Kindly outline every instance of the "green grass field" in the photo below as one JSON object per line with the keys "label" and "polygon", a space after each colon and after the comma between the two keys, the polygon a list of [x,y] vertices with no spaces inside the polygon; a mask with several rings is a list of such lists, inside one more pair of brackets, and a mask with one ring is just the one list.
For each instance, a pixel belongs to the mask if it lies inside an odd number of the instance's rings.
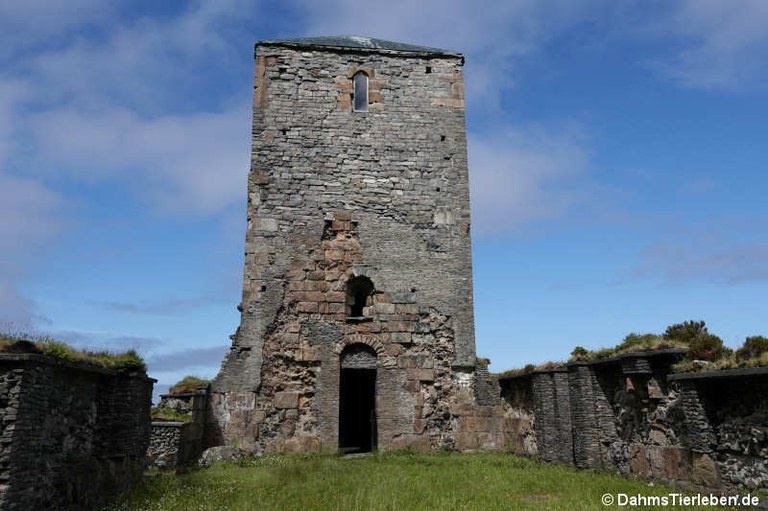
{"label": "green grass field", "polygon": [[[107,510],[187,511],[198,510],[427,510],[564,510],[621,509],[615,506],[604,506],[601,500],[602,494],[665,495],[674,490],[600,473],[582,471],[501,453],[477,454],[420,454],[396,453],[354,458],[331,456],[271,456],[249,460],[236,464],[219,464],[182,475],[153,471],[148,473],[143,486]],[[622,509],[639,509],[626,506]]]}

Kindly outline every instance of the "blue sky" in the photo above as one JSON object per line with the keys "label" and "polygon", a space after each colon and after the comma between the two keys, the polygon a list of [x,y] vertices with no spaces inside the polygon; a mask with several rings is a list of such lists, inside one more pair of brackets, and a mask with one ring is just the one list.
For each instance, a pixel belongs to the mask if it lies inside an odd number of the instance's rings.
{"label": "blue sky", "polygon": [[576,344],[594,348],[616,344],[629,332],[660,332],[671,323],[700,318],[730,346],[738,346],[747,335],[768,334],[768,121],[768,2],[761,0],[688,0],[615,2],[611,0],[489,0],[481,5],[453,0],[366,2],[347,0],[312,1],[106,2],[99,0],[25,0],[0,3],[0,323],[10,328],[49,334],[89,348],[139,348],[162,387],[189,373],[214,376],[238,322],[249,145],[254,40],[284,37],[355,34],[464,51],[473,218],[474,276],[478,354],[492,359],[492,371],[567,357]]}

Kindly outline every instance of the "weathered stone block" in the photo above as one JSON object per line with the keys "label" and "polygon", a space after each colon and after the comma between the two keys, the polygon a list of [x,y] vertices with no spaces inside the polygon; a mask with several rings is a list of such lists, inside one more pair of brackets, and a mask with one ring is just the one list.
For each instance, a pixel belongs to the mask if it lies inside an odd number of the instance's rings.
{"label": "weathered stone block", "polygon": [[459,432],[456,436],[455,446],[457,450],[462,451],[466,451],[477,450],[480,446],[481,442],[478,433],[472,432]]}
{"label": "weathered stone block", "polygon": [[409,332],[393,332],[389,335],[392,342],[403,344],[412,344],[412,334]]}
{"label": "weathered stone block", "polygon": [[708,454],[692,452],[692,478],[694,483],[710,488],[720,488],[722,483],[720,472],[715,462]]}
{"label": "weathered stone block", "polygon": [[312,362],[317,361],[321,361],[323,357],[320,349],[316,348],[308,347],[302,347],[301,350],[301,360],[303,361]]}
{"label": "weathered stone block", "polygon": [[315,313],[319,312],[318,302],[299,302],[297,305],[297,312],[302,313]]}
{"label": "weathered stone block", "polygon": [[252,228],[256,231],[278,231],[278,226],[277,219],[273,218],[265,218],[267,217],[259,218],[252,218]]}
{"label": "weathered stone block", "polygon": [[393,450],[402,450],[407,449],[417,451],[428,451],[430,448],[430,443],[429,438],[422,435],[410,434],[404,434],[393,439],[390,444],[390,448]]}
{"label": "weathered stone block", "polygon": [[346,295],[344,292],[334,291],[330,291],[325,294],[325,300],[329,302],[344,303],[346,299]]}
{"label": "weathered stone block", "polygon": [[629,464],[631,473],[639,477],[648,477],[652,474],[650,473],[646,447],[641,444],[631,444],[629,448]]}
{"label": "weathered stone block", "polygon": [[649,452],[650,467],[653,477],[670,481],[686,481],[691,479],[691,453],[689,449],[681,447],[665,446],[654,446],[648,448]]}
{"label": "weathered stone block", "polygon": [[288,438],[283,445],[283,452],[290,453],[317,453],[321,451],[321,441],[315,436],[296,436],[298,437]]}
{"label": "weathered stone block", "polygon": [[460,420],[460,427],[462,431],[469,432],[483,432],[490,431],[490,422],[488,418],[482,417],[470,416],[468,417],[462,417]]}
{"label": "weathered stone block", "polygon": [[434,369],[415,368],[415,369],[406,369],[407,378],[412,380],[425,381],[434,381],[435,377],[435,373]]}
{"label": "weathered stone block", "polygon": [[298,404],[299,392],[276,392],[274,398],[273,403],[276,408],[282,409],[297,408]]}

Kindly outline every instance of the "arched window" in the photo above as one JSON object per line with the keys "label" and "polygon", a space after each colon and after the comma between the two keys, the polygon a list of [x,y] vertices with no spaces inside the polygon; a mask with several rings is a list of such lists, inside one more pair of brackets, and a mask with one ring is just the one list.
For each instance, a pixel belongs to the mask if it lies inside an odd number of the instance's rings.
{"label": "arched window", "polygon": [[373,282],[368,278],[364,276],[358,276],[350,279],[347,283],[347,316],[355,318],[364,316],[363,311],[366,306],[370,305],[369,302],[374,290]]}
{"label": "arched window", "polygon": [[353,80],[354,89],[353,104],[354,111],[363,112],[367,111],[368,105],[368,77],[366,73],[359,71],[354,75]]}

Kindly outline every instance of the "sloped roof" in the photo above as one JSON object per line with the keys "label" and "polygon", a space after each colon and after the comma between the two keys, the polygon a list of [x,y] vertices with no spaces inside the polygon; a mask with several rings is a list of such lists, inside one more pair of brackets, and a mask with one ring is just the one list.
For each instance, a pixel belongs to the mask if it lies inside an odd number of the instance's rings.
{"label": "sloped roof", "polygon": [[378,51],[419,54],[424,55],[441,55],[463,57],[461,53],[442,49],[384,40],[362,36],[348,35],[332,36],[263,40],[256,43],[257,46],[263,44],[311,48],[316,47],[324,47],[344,49]]}

